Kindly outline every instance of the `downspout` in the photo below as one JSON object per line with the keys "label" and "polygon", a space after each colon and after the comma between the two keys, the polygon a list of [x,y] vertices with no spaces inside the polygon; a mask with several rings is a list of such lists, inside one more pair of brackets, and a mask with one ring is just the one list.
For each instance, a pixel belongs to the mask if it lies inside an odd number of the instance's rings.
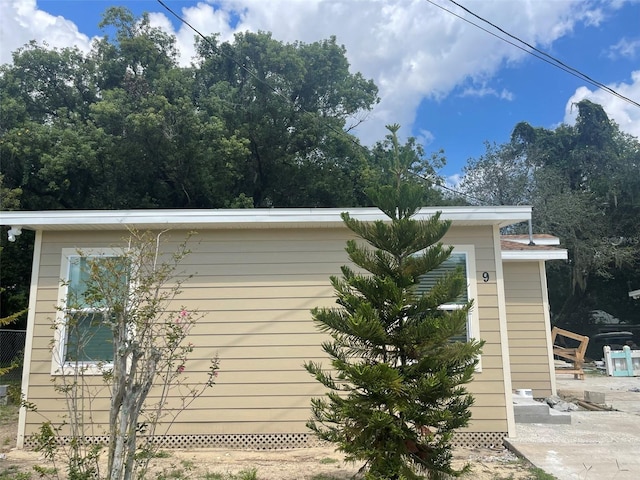
{"label": "downspout", "polygon": [[528,221],[529,237],[529,246],[534,246],[536,245],[534,241],[533,241],[532,222],[531,218],[530,217]]}

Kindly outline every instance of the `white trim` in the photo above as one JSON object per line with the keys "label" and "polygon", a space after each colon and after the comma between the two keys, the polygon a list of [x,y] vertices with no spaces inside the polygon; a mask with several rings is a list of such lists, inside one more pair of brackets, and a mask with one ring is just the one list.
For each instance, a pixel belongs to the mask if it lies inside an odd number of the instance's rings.
{"label": "white trim", "polygon": [[506,418],[507,422],[508,436],[512,437],[516,435],[515,415],[514,411],[513,400],[511,370],[511,365],[509,351],[508,330],[506,308],[506,298],[504,282],[504,273],[501,258],[501,253],[500,234],[499,227],[495,226],[493,229],[495,262],[496,268],[496,284],[498,299],[498,311],[500,330],[500,343],[502,362],[504,389]]}
{"label": "white trim", "polygon": [[60,276],[61,282],[58,291],[59,295],[58,300],[58,306],[56,315],[54,337],[54,345],[52,350],[51,373],[52,376],[64,375],[71,375],[77,373],[75,368],[80,367],[84,375],[102,375],[106,369],[112,368],[112,364],[103,362],[83,362],[71,363],[65,362],[64,355],[64,351],[66,340],[66,328],[65,307],[68,294],[68,284],[70,273],[70,269],[71,259],[80,257],[123,256],[123,251],[119,248],[61,248]]}
{"label": "white trim", "polygon": [[[42,246],[42,232],[36,232],[34,243],[30,290],[29,296],[26,333],[21,390],[23,400],[28,402],[29,396],[29,379],[30,375],[33,349],[33,343],[36,315],[37,298],[39,282],[39,275]],[[24,446],[27,410],[25,406],[21,406],[19,412],[18,427],[16,447],[21,450]]]}
{"label": "white trim", "polygon": [[[467,326],[467,339],[480,340],[479,314],[478,309],[477,269],[475,253],[475,246],[470,244],[453,244],[454,249],[454,253],[465,253],[467,281],[467,294],[469,299],[473,299],[474,304],[470,312],[470,317]],[[479,361],[476,371],[482,371],[481,365]]]}
{"label": "white trim", "polygon": [[[363,208],[303,208],[192,210],[185,209],[131,210],[82,210],[74,211],[66,210],[21,212],[23,211],[0,212],[0,225],[22,225],[24,229],[43,230],[125,229],[135,226],[151,228],[244,227],[305,226],[313,227],[324,226],[344,226],[340,214],[346,210],[354,218],[364,221],[391,221],[382,211],[374,207]],[[414,218],[425,219],[441,211],[441,220],[450,220],[455,223],[473,225],[492,225],[505,226],[526,221],[531,218],[531,206],[497,206],[495,207],[427,207],[420,209]]]}
{"label": "white trim", "polygon": [[568,260],[568,254],[566,249],[550,249],[548,250],[502,250],[501,255],[502,261],[535,261],[558,260]]}
{"label": "white trim", "polygon": [[557,387],[555,371],[555,363],[553,353],[553,344],[551,336],[551,329],[550,308],[548,296],[548,289],[545,263],[541,261],[539,264],[543,302],[543,311],[545,326],[545,336],[548,353],[549,369],[551,388],[551,395],[557,395]]}
{"label": "white trim", "polygon": [[[475,245],[471,244],[448,244],[444,246],[449,246],[453,247],[453,253],[461,253],[465,255],[465,261],[467,288],[467,298],[475,303],[469,312],[467,323],[467,340],[480,340],[480,324],[478,306],[477,269],[475,253]],[[477,373],[482,372],[482,355],[480,355],[475,370]],[[439,307],[443,310],[454,310],[460,307],[456,305],[443,305]]]}
{"label": "white trim", "polygon": [[640,299],[640,290],[633,290],[635,291],[631,291],[628,293],[629,297],[633,298],[634,299]]}
{"label": "white trim", "polygon": [[[555,246],[560,245],[560,239],[554,236],[536,237],[534,234],[533,239],[533,245],[544,246]],[[530,237],[515,237],[508,235],[504,235],[501,239],[505,241],[527,245],[529,245],[531,241]]]}
{"label": "white trim", "polygon": [[[467,299],[474,302],[473,306],[470,310],[467,317],[466,334],[467,340],[480,340],[480,332],[478,306],[477,271],[475,255],[475,245],[469,244],[446,244],[445,247],[453,247],[453,254],[463,254],[465,259],[467,294]],[[461,309],[463,305],[451,303],[440,305],[437,309],[444,310],[457,310]],[[482,356],[480,354],[475,370],[477,372],[482,372],[482,367],[481,360]]]}

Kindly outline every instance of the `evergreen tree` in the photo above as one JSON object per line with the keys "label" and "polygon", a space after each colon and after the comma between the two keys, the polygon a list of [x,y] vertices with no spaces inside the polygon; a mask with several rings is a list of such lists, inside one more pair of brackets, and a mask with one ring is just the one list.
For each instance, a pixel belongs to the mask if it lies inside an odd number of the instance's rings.
{"label": "evergreen tree", "polygon": [[387,126],[391,133],[394,181],[371,190],[367,194],[391,221],[361,222],[344,213],[342,217],[347,227],[367,243],[349,240],[346,247],[349,258],[359,269],[342,266],[342,277],[332,277],[331,281],[336,293],[338,308],[315,308],[312,315],[319,330],[330,334],[333,340],[323,343],[323,349],[331,358],[332,371],[327,371],[319,363],[307,362],[304,367],[329,390],[325,398],[312,399],[313,418],[307,424],[321,439],[335,443],[350,461],[364,461],[365,479],[399,479],[442,478],[448,475],[458,476],[464,471],[451,468],[453,431],[468,424],[473,399],[464,386],[471,381],[482,343],[477,341],[455,342],[450,339],[464,333],[471,302],[456,310],[443,310],[438,307],[456,299],[467,284],[460,271],[445,275],[427,293],[419,293],[418,286],[421,276],[436,268],[450,256],[452,249],[439,242],[451,225],[437,214],[425,221],[412,218],[421,207],[422,187],[408,176],[409,167],[398,152],[397,125]]}

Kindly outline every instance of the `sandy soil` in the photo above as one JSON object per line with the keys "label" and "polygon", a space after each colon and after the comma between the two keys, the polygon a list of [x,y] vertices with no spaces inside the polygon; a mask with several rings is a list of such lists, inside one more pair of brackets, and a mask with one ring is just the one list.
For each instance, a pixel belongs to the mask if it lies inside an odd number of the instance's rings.
{"label": "sandy soil", "polygon": [[[317,447],[282,451],[256,451],[215,449],[177,450],[171,451],[168,457],[154,460],[153,471],[157,473],[163,472],[165,476],[171,472],[183,472],[184,478],[201,479],[208,473],[232,474],[253,469],[257,469],[257,478],[263,480],[309,480],[320,474],[325,474],[325,478],[335,480],[347,480],[357,473],[358,466],[343,463],[341,455],[337,454],[330,448]],[[479,449],[467,449],[456,452],[456,462],[459,466],[465,462],[471,463],[472,471],[466,478],[477,480],[523,480],[532,478],[528,465],[506,450],[494,451]],[[0,472],[14,466],[19,467],[21,471],[31,471],[34,465],[47,466],[47,462],[35,452],[13,450],[4,453],[5,457],[0,462]]]}
{"label": "sandy soil", "polygon": [[[165,477],[173,473],[182,473],[182,478],[201,479],[208,473],[235,474],[242,471],[256,469],[258,480],[309,480],[320,474],[324,474],[326,479],[339,480],[347,480],[357,473],[359,465],[347,464],[343,462],[343,457],[330,447],[316,447],[312,448],[270,451],[215,449],[169,450],[166,458],[153,459],[153,470],[156,474],[147,477],[159,477],[162,472]],[[477,480],[523,480],[533,478],[529,469],[529,464],[505,449],[492,450],[488,449],[458,449],[455,461],[458,467],[468,462],[472,467],[472,473],[465,478]],[[33,466],[51,466],[37,452],[14,449],[17,430],[17,417],[16,422],[2,423],[0,427],[0,473],[14,467],[25,472],[33,472]]]}

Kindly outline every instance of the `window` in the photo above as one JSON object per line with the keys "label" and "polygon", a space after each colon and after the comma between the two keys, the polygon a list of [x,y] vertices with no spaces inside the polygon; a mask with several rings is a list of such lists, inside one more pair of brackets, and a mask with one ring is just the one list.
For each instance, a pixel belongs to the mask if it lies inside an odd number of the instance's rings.
{"label": "window", "polygon": [[[126,302],[128,287],[128,278],[124,258],[114,250],[78,252],[74,249],[63,249],[63,259],[61,267],[62,284],[60,289],[61,307],[59,311],[56,333],[56,344],[53,369],[58,374],[60,366],[64,369],[78,365],[87,365],[110,364],[113,359],[113,336],[111,328],[106,322],[110,309],[108,304],[117,301]],[[109,288],[109,303],[91,281],[91,273],[95,270]]]}
{"label": "window", "polygon": [[[421,276],[417,290],[419,294],[429,290],[433,287],[440,277],[447,273],[455,271],[458,267],[462,270],[463,274],[467,280],[467,289],[463,291],[461,295],[453,301],[441,305],[440,308],[444,310],[453,310],[461,308],[468,300],[477,298],[474,270],[471,266],[475,265],[474,251],[473,246],[455,246],[453,251],[449,258],[442,263],[439,267]],[[479,331],[477,317],[477,303],[471,310],[467,318],[467,326],[465,334],[451,339],[454,341],[466,341],[472,338],[479,338]]]}

